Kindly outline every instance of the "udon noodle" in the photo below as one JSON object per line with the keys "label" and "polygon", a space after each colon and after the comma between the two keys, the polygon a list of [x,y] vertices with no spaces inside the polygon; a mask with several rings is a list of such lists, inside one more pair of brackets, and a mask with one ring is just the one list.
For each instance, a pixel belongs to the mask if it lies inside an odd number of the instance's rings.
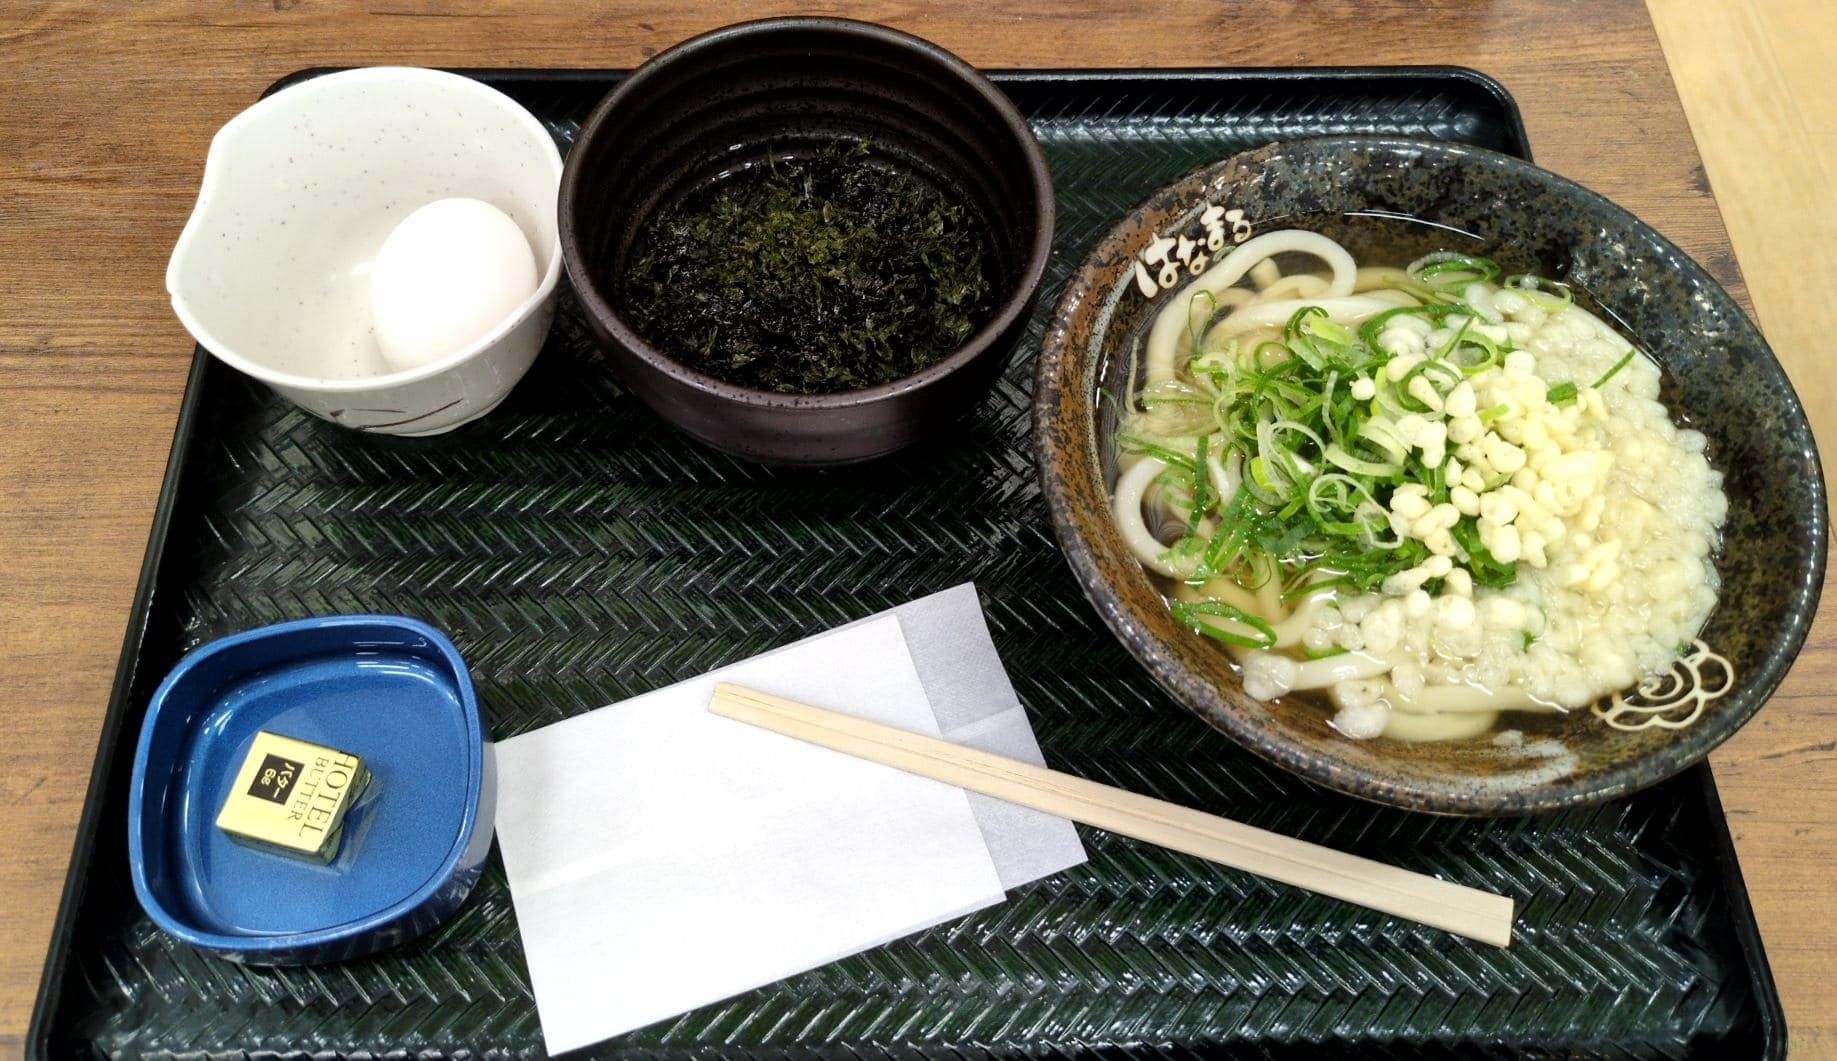
{"label": "udon noodle", "polygon": [[[1657,711],[1626,707],[1625,693],[1669,675],[1682,656],[1717,659],[1693,639],[1716,602],[1717,578],[1711,557],[1728,507],[1701,433],[1676,426],[1659,400],[1659,368],[1559,284],[1528,276],[1507,276],[1489,259],[1437,253],[1403,268],[1360,265],[1335,241],[1297,229],[1266,234],[1244,243],[1173,296],[1154,320],[1140,359],[1140,386],[1119,430],[1119,474],[1112,499],[1117,526],[1128,548],[1159,581],[1177,618],[1236,655],[1248,694],[1261,700],[1316,689],[1331,701],[1334,726],[1350,738],[1451,739],[1483,733],[1503,711],[1565,711],[1614,700],[1596,714],[1622,728]],[[1304,260],[1311,268],[1283,274],[1276,258]]]}

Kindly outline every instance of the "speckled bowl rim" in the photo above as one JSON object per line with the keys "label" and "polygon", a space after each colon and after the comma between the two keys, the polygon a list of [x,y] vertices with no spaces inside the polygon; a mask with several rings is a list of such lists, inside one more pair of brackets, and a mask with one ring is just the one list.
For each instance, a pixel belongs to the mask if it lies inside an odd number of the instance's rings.
{"label": "speckled bowl rim", "polygon": [[[1044,334],[1036,375],[1033,427],[1041,481],[1056,536],[1079,584],[1099,615],[1129,651],[1174,698],[1248,750],[1312,782],[1374,802],[1418,811],[1479,816],[1544,812],[1604,802],[1660,782],[1701,761],[1754,715],[1784,679],[1814,620],[1826,568],[1828,514],[1819,459],[1802,405],[1771,349],[1731,295],[1681,249],[1627,210],[1575,182],[1512,156],[1461,144],[1387,136],[1336,136],[1282,141],[1204,165],[1151,195],[1110,229],[1069,279]],[[1092,392],[1083,396],[1075,424],[1057,414],[1065,397],[1065,370],[1072,358],[1090,360],[1095,351],[1071,344],[1072,321],[1084,313],[1098,314],[1105,326],[1128,285],[1118,279],[1158,226],[1134,223],[1147,216],[1174,216],[1191,207],[1207,184],[1233,168],[1250,169],[1276,154],[1299,151],[1415,154],[1427,164],[1486,166],[1545,184],[1559,195],[1583,202],[1623,232],[1635,235],[1681,269],[1683,283],[1708,300],[1767,354],[1766,366],[1787,408],[1787,428],[1804,437],[1814,504],[1799,514],[1808,543],[1809,564],[1782,583],[1791,598],[1786,620],[1774,633],[1759,669],[1742,674],[1718,710],[1655,749],[1589,774],[1581,781],[1484,791],[1425,783],[1323,756],[1300,745],[1278,725],[1238,710],[1212,684],[1186,666],[1103,574],[1096,551],[1126,556],[1119,536],[1104,522],[1106,541],[1088,541],[1073,519],[1078,505],[1107,504],[1109,498],[1077,495],[1072,479],[1074,469],[1103,483]]]}
{"label": "speckled bowl rim", "polygon": [[[718,28],[684,40],[651,58],[617,85],[584,120],[562,175],[558,200],[558,236],[566,269],[582,307],[620,343],[660,373],[695,390],[734,404],[769,409],[841,410],[870,405],[931,386],[975,362],[1030,310],[1052,255],[1057,198],[1050,168],[1031,126],[1012,100],[977,69],[945,48],[923,38],[875,23],[838,17],[788,16],[756,19]],[[918,57],[971,91],[1013,139],[1024,158],[1031,186],[1035,230],[1016,277],[989,320],[940,360],[907,376],[869,387],[819,394],[783,393],[731,383],[677,361],[639,335],[607,297],[580,257],[576,200],[582,196],[585,168],[574,163],[610,117],[674,65],[692,64],[706,52],[739,41],[813,31],[886,45]]]}

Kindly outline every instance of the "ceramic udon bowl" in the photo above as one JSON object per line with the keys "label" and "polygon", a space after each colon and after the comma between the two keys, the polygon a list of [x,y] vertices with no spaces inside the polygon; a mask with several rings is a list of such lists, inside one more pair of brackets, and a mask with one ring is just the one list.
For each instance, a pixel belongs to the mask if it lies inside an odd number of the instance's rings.
{"label": "ceramic udon bowl", "polygon": [[[1234,740],[1287,769],[1330,788],[1403,808],[1455,814],[1512,814],[1600,802],[1648,786],[1701,760],[1756,713],[1784,676],[1812,622],[1824,572],[1828,515],[1818,456],[1799,400],[1764,340],[1729,295],[1683,252],[1636,217],[1581,186],[1512,157],[1454,144],[1346,136],[1276,144],[1202,168],[1154,195],[1110,230],[1067,286],[1044,339],[1033,411],[1042,478],[1055,529],[1084,592],[1125,646],[1171,695]],[[1506,714],[1498,725],[1524,735],[1515,748],[1486,736],[1441,743],[1346,739],[1328,725],[1329,711],[1296,697],[1262,703],[1248,696],[1225,651],[1180,625],[1114,528],[1107,503],[1116,468],[1112,442],[1135,348],[1156,312],[1175,298],[1190,272],[1149,298],[1143,290],[1160,286],[1160,267],[1136,268],[1158,236],[1205,235],[1202,213],[1222,206],[1234,240],[1293,226],[1321,231],[1345,244],[1360,262],[1401,264],[1437,248],[1489,254],[1506,267],[1567,281],[1655,358],[1664,369],[1661,397],[1674,416],[1707,435],[1711,464],[1724,472],[1729,512],[1717,565],[1722,594],[1700,637],[1733,663],[1733,687],[1687,729],[1618,732],[1583,710],[1563,715]]]}

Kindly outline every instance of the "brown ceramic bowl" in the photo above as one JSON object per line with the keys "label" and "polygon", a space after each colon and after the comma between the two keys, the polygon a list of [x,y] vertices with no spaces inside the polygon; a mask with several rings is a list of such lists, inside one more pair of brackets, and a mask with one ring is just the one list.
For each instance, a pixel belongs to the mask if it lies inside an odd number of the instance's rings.
{"label": "brown ceramic bowl", "polygon": [[[896,450],[947,425],[981,396],[1003,369],[1026,322],[1050,253],[1055,203],[1048,166],[1029,125],[1006,95],[970,66],[934,44],[884,27],[839,19],[785,18],[738,24],[695,37],[651,59],[617,87],[588,117],[567,161],[558,202],[563,259],[587,318],[622,380],[662,417],[703,442],[745,457],[773,464],[821,465],[860,461]],[[809,153],[841,138],[859,139],[966,205],[988,238],[996,304],[992,317],[943,360],[910,376],[855,392],[791,396],[727,383],[672,359],[636,332],[620,306],[618,285],[646,219],[729,172],[765,156]]]}
{"label": "brown ceramic bowl", "polygon": [[[1406,808],[1457,814],[1517,814],[1604,801],[1656,782],[1702,759],[1757,711],[1787,672],[1813,618],[1826,564],[1827,512],[1818,457],[1800,403],[1765,342],[1727,293],[1681,251],[1632,215],[1580,186],[1515,158],[1461,146],[1396,139],[1345,137],[1276,144],[1200,169],[1151,198],[1112,229],[1069,283],[1046,334],[1036,387],[1035,428],[1044,488],[1058,535],[1085,593],[1127,648],[1173,696],[1236,741],[1306,778],[1351,794]],[[1111,440],[1135,342],[1177,287],[1149,300],[1136,287],[1134,260],[1156,237],[1193,228],[1208,203],[1242,210],[1252,232],[1298,227],[1326,232],[1366,262],[1405,262],[1437,248],[1489,254],[1508,269],[1564,279],[1618,321],[1662,365],[1666,407],[1708,437],[1711,464],[1723,471],[1730,509],[1720,556],[1721,598],[1700,637],[1733,663],[1734,686],[1687,729],[1626,733],[1609,728],[1584,711],[1549,716],[1509,713],[1500,722],[1525,735],[1520,748],[1501,747],[1488,736],[1442,743],[1344,739],[1329,727],[1326,710],[1294,698],[1261,703],[1247,696],[1226,654],[1174,621],[1160,594],[1125,548],[1107,513],[1115,467]]]}

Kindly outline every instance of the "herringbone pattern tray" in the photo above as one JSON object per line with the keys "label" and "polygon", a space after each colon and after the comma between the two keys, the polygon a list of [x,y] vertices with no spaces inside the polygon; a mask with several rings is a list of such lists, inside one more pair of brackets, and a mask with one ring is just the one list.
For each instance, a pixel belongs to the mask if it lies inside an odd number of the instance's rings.
{"label": "herringbone pattern tray", "polygon": [[[870,466],[819,473],[764,470],[685,442],[610,379],[573,306],[564,300],[553,339],[528,380],[488,419],[432,441],[361,437],[298,413],[257,384],[203,361],[190,400],[111,723],[103,792],[90,808],[81,898],[64,912],[34,1049],[122,1056],[523,1056],[541,1047],[505,880],[496,860],[462,911],[427,939],[365,961],[311,969],[250,969],[202,956],[164,937],[140,915],[127,882],[121,784],[147,693],[182,651],[215,636],[286,618],[359,610],[408,613],[447,629],[466,656],[499,739],[677,680],[968,579],[977,582],[998,645],[1053,766],[1518,897],[1522,918],[1511,950],[1488,948],[1088,829],[1089,864],[1015,893],[1001,906],[614,1041],[607,1051],[683,1057],[1116,1055],[1749,1057],[1781,1046],[1776,1006],[1706,773],[1688,776],[1626,802],[1534,820],[1463,821],[1387,811],[1316,790],[1242,752],[1164,696],[1099,625],[1059,557],[1037,489],[1027,424],[1035,327],[994,392],[952,437]],[[1058,250],[1038,317],[1094,238],[1137,199],[1195,165],[1272,139],[1313,133],[1404,132],[1524,150],[1511,105],[1475,78],[1439,74],[1008,78],[1051,154],[1061,202]],[[500,78],[567,142],[607,78]]]}

